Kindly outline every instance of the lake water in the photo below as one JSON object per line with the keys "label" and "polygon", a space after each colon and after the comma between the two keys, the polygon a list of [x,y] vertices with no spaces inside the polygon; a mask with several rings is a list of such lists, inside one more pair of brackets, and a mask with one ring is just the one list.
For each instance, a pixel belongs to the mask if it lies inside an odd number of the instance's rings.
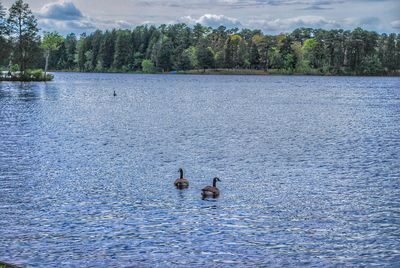
{"label": "lake water", "polygon": [[[0,260],[33,267],[175,267],[243,266],[247,267],[322,266],[400,266],[400,78],[380,77],[247,76],[202,76],[56,73],[54,83],[0,83]],[[202,201],[200,189],[211,183],[214,176],[220,177],[220,198]],[[174,190],[173,183],[181,166],[191,184],[188,190]]]}

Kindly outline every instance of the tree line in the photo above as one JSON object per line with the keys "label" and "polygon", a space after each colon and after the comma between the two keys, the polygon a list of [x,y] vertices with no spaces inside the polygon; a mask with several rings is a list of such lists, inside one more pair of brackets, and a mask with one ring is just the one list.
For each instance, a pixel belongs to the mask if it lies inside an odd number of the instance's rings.
{"label": "tree line", "polygon": [[276,35],[268,35],[259,30],[220,27],[213,28],[197,24],[192,27],[182,23],[168,25],[154,26],[141,25],[131,30],[116,29],[103,31],[97,30],[89,34],[76,35],[72,33],[64,37],[55,32],[39,36],[37,22],[28,5],[21,0],[17,0],[10,8],[7,16],[0,2],[0,66],[17,65],[22,72],[27,68],[48,67],[52,70],[95,72],[128,72],[132,71],[157,72],[215,69],[242,69],[274,71],[285,73],[334,74],[399,74],[400,64],[400,34],[382,34],[357,28],[352,31],[339,29],[329,30],[306,28],[299,28],[290,33],[283,33]]}

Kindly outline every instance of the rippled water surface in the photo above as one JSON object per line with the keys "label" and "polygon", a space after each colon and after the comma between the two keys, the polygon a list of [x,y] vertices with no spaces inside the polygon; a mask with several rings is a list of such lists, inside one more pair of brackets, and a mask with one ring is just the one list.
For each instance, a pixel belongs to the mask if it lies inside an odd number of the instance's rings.
{"label": "rippled water surface", "polygon": [[[54,83],[0,83],[0,260],[33,267],[69,267],[142,266],[146,267],[273,266],[400,266],[400,79],[379,77],[199,76],[103,74],[57,74]],[[217,200],[201,200],[200,189],[209,184],[214,176],[219,176],[221,195]],[[180,166],[184,169],[191,184],[188,190],[177,190],[172,187]]]}

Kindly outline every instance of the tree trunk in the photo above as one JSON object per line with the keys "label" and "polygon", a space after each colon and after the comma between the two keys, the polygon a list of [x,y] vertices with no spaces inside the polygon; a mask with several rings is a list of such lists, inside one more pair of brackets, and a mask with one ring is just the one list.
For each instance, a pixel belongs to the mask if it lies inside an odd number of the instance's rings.
{"label": "tree trunk", "polygon": [[50,53],[50,51],[46,51],[46,59],[45,63],[44,78],[48,77],[47,76],[48,64]]}

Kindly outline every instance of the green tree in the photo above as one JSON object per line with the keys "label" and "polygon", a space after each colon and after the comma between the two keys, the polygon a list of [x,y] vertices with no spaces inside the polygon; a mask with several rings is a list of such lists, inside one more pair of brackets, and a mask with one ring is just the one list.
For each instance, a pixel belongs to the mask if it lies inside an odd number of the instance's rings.
{"label": "green tree", "polygon": [[75,34],[71,33],[72,34],[67,35],[64,41],[65,50],[66,50],[65,69],[71,70],[75,69],[76,64],[75,63],[75,56],[77,48],[77,39]]}
{"label": "green tree", "polygon": [[116,30],[112,30],[111,32],[107,31],[103,34],[102,42],[101,43],[98,58],[99,58],[97,66],[96,66],[98,70],[102,70],[105,71],[109,70],[112,66],[115,58],[115,46],[117,35],[117,34]]}
{"label": "green tree", "polygon": [[300,41],[294,41],[291,46],[295,59],[296,57],[295,69],[298,70],[299,70],[305,67],[304,58],[304,52],[303,47]]}
{"label": "green tree", "polygon": [[198,68],[199,65],[197,57],[197,48],[194,46],[192,46],[185,50],[185,52],[188,56],[190,60],[190,63],[193,68]]}
{"label": "green tree", "polygon": [[103,36],[101,31],[100,30],[96,30],[95,32],[90,35],[92,35],[91,42],[92,58],[91,65],[93,69],[96,69],[98,67],[99,57],[100,47],[102,42],[102,38]]}
{"label": "green tree", "polygon": [[289,71],[290,71],[290,72],[294,70],[296,64],[295,57],[293,54],[289,53],[287,53],[284,57],[283,63],[284,61],[284,68]]}
{"label": "green tree", "polygon": [[2,37],[5,32],[6,29],[5,10],[1,2],[0,3],[0,37]]}
{"label": "green tree", "polygon": [[45,32],[43,38],[41,46],[44,49],[45,53],[45,67],[44,74],[46,78],[48,68],[48,64],[50,55],[52,51],[59,49],[64,40],[64,38],[56,32]]}
{"label": "green tree", "polygon": [[127,70],[129,61],[132,57],[131,38],[130,32],[128,30],[124,30],[122,31],[118,31],[115,46],[115,50],[114,61],[113,65],[115,69],[120,70]]}
{"label": "green tree", "polygon": [[253,68],[258,69],[259,67],[260,61],[260,57],[256,43],[252,42],[251,41],[250,56],[249,60],[250,62],[250,67]]}
{"label": "green tree", "polygon": [[213,53],[209,47],[207,47],[207,44],[205,40],[203,39],[199,44],[196,51],[196,55],[198,63],[198,67],[204,70],[208,68],[212,68],[214,65],[214,57]]}
{"label": "green tree", "polygon": [[5,35],[6,31],[6,27],[5,10],[0,1],[0,66],[5,65],[8,63],[7,61],[11,51],[10,48],[10,44],[6,38]]}
{"label": "green tree", "polygon": [[79,39],[77,42],[75,58],[76,65],[77,63],[78,70],[83,71],[85,71],[85,65],[86,61],[85,52],[86,54],[85,44],[86,34],[85,33],[81,34]]}
{"label": "green tree", "polygon": [[400,34],[397,34],[396,45],[396,61],[395,59],[396,65],[396,69],[397,71],[400,70]]}
{"label": "green tree", "polygon": [[398,69],[399,67],[400,66],[396,65],[396,34],[393,33],[388,36],[386,43],[385,55],[384,60],[384,66],[390,71],[392,71]]}
{"label": "green tree", "polygon": [[380,74],[384,73],[381,71],[383,71],[381,63],[378,57],[378,55],[370,56],[371,55],[364,57],[364,58],[361,63],[361,66],[359,72],[362,74],[368,75],[375,74]]}
{"label": "green tree", "polygon": [[207,33],[210,30],[199,23],[198,23],[194,25],[193,30],[193,44],[196,45],[200,43],[200,42]]}
{"label": "green tree", "polygon": [[269,37],[263,35],[259,33],[258,33],[253,36],[252,41],[256,46],[259,56],[259,63],[260,67],[266,70],[268,70],[268,69],[271,64],[269,52],[270,51],[272,42]]}
{"label": "green tree", "polygon": [[141,65],[142,67],[142,71],[145,73],[153,73],[155,72],[155,68],[154,64],[151,60],[147,59],[143,60]]}
{"label": "green tree", "polygon": [[302,51],[303,49],[304,56],[304,60],[308,61],[308,63],[310,66],[312,61],[313,62],[314,61],[313,54],[313,50],[315,46],[316,42],[314,38],[309,38],[304,41]]}
{"label": "green tree", "polygon": [[176,64],[176,69],[181,70],[189,70],[193,68],[193,64],[192,66],[190,51],[187,49],[185,50],[184,50],[181,56],[177,59]]}
{"label": "green tree", "polygon": [[29,7],[29,5],[21,0],[17,0],[11,7],[9,10],[9,16],[7,20],[7,30],[8,34],[12,40],[16,43],[16,48],[14,54],[20,66],[22,72],[25,72],[27,66],[28,60],[32,55],[36,45],[40,41],[37,34],[39,30],[37,26],[37,21]]}
{"label": "green tree", "polygon": [[140,69],[141,65],[141,64],[143,60],[144,55],[140,52],[135,52],[133,56],[133,60],[132,69],[135,70],[136,70]]}
{"label": "green tree", "polygon": [[235,46],[233,42],[232,38],[228,37],[225,43],[224,50],[224,62],[225,68],[233,68],[234,64],[234,54]]}
{"label": "green tree", "polygon": [[173,50],[173,46],[171,40],[168,38],[167,38],[162,42],[160,50],[158,54],[158,58],[157,63],[158,61],[158,65],[157,67],[161,68],[162,71],[170,71],[172,66],[172,55],[171,51]]}
{"label": "green tree", "polygon": [[278,48],[274,47],[273,47],[269,50],[268,57],[268,58],[271,68],[278,69],[282,68],[283,62],[283,61],[282,57]]}

